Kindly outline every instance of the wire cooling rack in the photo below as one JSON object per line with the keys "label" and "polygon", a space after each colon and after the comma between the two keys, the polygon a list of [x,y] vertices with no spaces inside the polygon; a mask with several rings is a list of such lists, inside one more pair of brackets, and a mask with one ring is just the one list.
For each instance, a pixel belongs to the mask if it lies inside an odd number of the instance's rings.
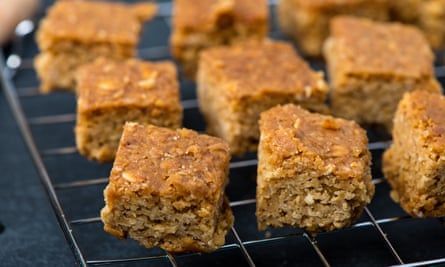
{"label": "wire cooling rack", "polygon": [[[389,197],[389,186],[382,177],[380,161],[382,153],[390,143],[387,135],[379,130],[369,129],[369,147],[373,156],[373,181],[376,186],[376,194],[371,204],[367,206],[361,218],[350,228],[320,234],[314,238],[302,230],[289,228],[258,231],[256,226],[255,203],[256,155],[250,154],[241,158],[233,158],[230,165],[230,182],[227,191],[235,217],[235,225],[227,236],[226,245],[211,254],[184,254],[174,255],[157,248],[147,249],[130,240],[126,242],[118,240],[104,233],[98,214],[104,205],[102,192],[107,182],[111,164],[100,164],[89,161],[78,154],[75,147],[73,130],[75,122],[75,95],[67,93],[38,94],[38,81],[31,63],[37,50],[31,30],[33,25],[29,20],[18,26],[17,34],[21,36],[8,52],[6,60],[0,60],[0,66],[2,86],[24,138],[58,220],[78,266],[106,265],[121,266],[320,266],[433,266],[445,265],[445,222],[443,218],[417,219],[409,218]],[[138,57],[149,60],[170,59],[168,43],[171,17],[171,1],[159,1],[160,10],[156,18],[145,27]],[[198,109],[194,83],[186,80],[181,80],[181,92],[184,111],[184,127],[202,131],[206,128]],[[437,76],[444,84],[445,68],[442,62],[436,65]],[[270,37],[277,39],[282,39],[272,17]],[[310,62],[314,68],[324,70],[324,65],[319,62]],[[276,1],[270,1],[270,9],[274,10]]]}

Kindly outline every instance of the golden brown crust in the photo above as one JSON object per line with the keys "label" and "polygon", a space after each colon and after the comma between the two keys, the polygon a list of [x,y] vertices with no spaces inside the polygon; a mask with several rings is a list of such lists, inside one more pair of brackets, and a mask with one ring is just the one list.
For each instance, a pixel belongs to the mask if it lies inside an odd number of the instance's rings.
{"label": "golden brown crust", "polygon": [[232,152],[237,155],[241,155],[247,151],[255,151],[258,145],[259,135],[258,121],[260,113],[278,104],[295,103],[313,111],[327,112],[328,108],[325,102],[327,91],[327,87],[323,79],[323,73],[312,71],[307,63],[302,60],[294,51],[291,45],[276,41],[266,41],[264,42],[248,42],[228,47],[210,48],[202,52],[200,62],[198,74],[198,95],[199,105],[207,123],[208,131],[228,141]]}
{"label": "golden brown crust", "polygon": [[228,170],[228,163],[230,159],[230,154],[228,146],[225,142],[218,138],[205,135],[200,135],[194,131],[185,129],[173,130],[149,125],[144,127],[135,123],[126,123],[114,165],[110,177],[110,184],[115,189],[111,191],[123,191],[128,190],[160,196],[173,196],[178,197],[193,194],[209,201],[214,201],[218,200],[220,190],[228,183],[225,174]]}
{"label": "golden brown crust", "polygon": [[333,19],[331,25],[331,35],[339,63],[337,63],[338,72],[345,73],[349,75],[364,75],[369,74],[387,76],[410,77],[420,78],[433,76],[433,66],[434,56],[426,40],[420,31],[413,27],[396,23],[391,24],[371,21],[367,19],[342,16]]}
{"label": "golden brown crust", "polygon": [[319,0],[315,1],[293,0],[281,0],[277,7],[278,22],[282,31],[287,35],[296,41],[300,50],[307,56],[318,57],[322,57],[322,48],[324,40],[329,36],[329,23],[334,16],[345,15],[370,18],[374,20],[384,21],[389,18],[387,1],[373,0],[375,1],[363,0]]}
{"label": "golden brown crust", "polygon": [[267,20],[268,17],[267,0],[217,0],[201,0],[197,1],[183,0],[174,0],[174,9],[175,15],[173,18],[173,23],[174,27],[183,29],[192,30],[206,29],[210,27],[213,27],[222,14],[233,14],[235,20],[250,24],[262,23]]}
{"label": "golden brown crust", "polygon": [[432,152],[440,152],[445,151],[445,98],[438,94],[433,94],[424,90],[416,90],[410,94],[406,94],[404,102],[410,102],[411,116],[417,117],[419,125],[414,126],[424,128],[425,131],[421,138],[432,145]]}
{"label": "golden brown crust", "polygon": [[393,19],[404,23],[408,23],[418,27],[425,35],[433,49],[439,49],[445,45],[445,0],[407,0],[403,1],[393,0],[389,1]]}
{"label": "golden brown crust", "polygon": [[146,126],[128,121],[124,127],[124,131],[110,177],[109,183],[104,192],[106,206],[101,210],[101,218],[104,223],[104,230],[120,238],[132,237],[148,248],[156,246],[171,252],[211,252],[224,244],[227,232],[233,224],[234,219],[224,189],[228,182],[228,175],[230,156],[228,145],[221,139],[199,134],[195,131],[183,129],[174,130],[150,125]]}
{"label": "golden brown crust", "polygon": [[79,152],[89,158],[102,162],[113,161],[122,131],[122,127],[126,121],[132,121],[144,124],[151,124],[165,127],[176,128],[181,125],[182,115],[176,69],[173,63],[167,61],[153,63],[132,59],[125,61],[114,61],[110,59],[100,58],[92,63],[84,65],[79,69],[77,77],[77,88],[78,98],[77,102],[76,141]]}
{"label": "golden brown crust", "polygon": [[306,8],[317,9],[329,9],[335,7],[342,6],[355,5],[366,4],[374,2],[374,4],[385,4],[389,1],[387,0],[334,0],[313,0],[309,1],[305,0],[293,0],[296,2],[300,5],[306,7]]}
{"label": "golden brown crust", "polygon": [[365,205],[370,202],[375,190],[371,180],[371,155],[367,147],[367,139],[365,131],[354,122],[309,112],[295,105],[290,104],[282,106],[277,106],[262,113],[260,121],[261,136],[258,155],[257,200],[256,212],[259,230],[269,226],[278,227],[289,226],[302,228],[314,234],[323,231],[327,231],[346,227],[352,224],[361,214]]}
{"label": "golden brown crust", "polygon": [[444,175],[445,171],[444,159],[445,155],[445,119],[443,115],[445,111],[445,96],[430,93],[423,90],[418,90],[405,94],[399,105],[394,119],[393,144],[383,155],[383,171],[392,188],[391,196],[396,202],[400,202],[401,206],[406,212],[415,217],[439,217],[445,215],[445,197],[443,193],[445,189]]}
{"label": "golden brown crust", "polygon": [[254,0],[220,0],[216,1],[208,0],[179,0],[174,2],[174,10],[172,34],[170,39],[172,54],[180,63],[184,71],[189,78],[195,79],[197,69],[199,53],[206,48],[221,45],[229,45],[249,40],[262,40],[267,36],[268,28],[268,8],[267,1],[263,0],[258,1]]}
{"label": "golden brown crust", "polygon": [[145,107],[148,105],[153,105],[159,107],[169,107],[175,110],[180,109],[178,85],[176,69],[173,63],[169,61],[154,63],[131,59],[123,62],[119,62],[103,58],[100,58],[92,63],[86,64],[79,68],[77,76],[77,80],[78,84],[77,88],[79,101],[78,106],[79,112],[97,109],[124,106]]}
{"label": "golden brown crust", "polygon": [[411,26],[394,23],[375,22],[365,19],[342,16],[334,18],[331,24],[332,33],[324,45],[324,52],[330,77],[331,95],[331,105],[333,114],[343,118],[352,119],[363,125],[370,124],[384,125],[390,132],[392,127],[392,120],[398,104],[404,93],[419,88],[433,92],[441,93],[440,83],[435,79],[433,70],[434,56],[426,40],[419,30]]}
{"label": "golden brown crust", "polygon": [[121,60],[133,57],[136,53],[136,47],[143,22],[154,16],[157,8],[154,3],[142,3],[133,5],[95,1],[57,1],[48,11],[47,16],[42,20],[36,35],[37,42],[41,52],[36,58],[34,62],[38,77],[41,81],[40,91],[46,93],[57,90],[75,91],[75,72],[80,65],[91,62],[101,56],[117,60]]}
{"label": "golden brown crust", "polygon": [[221,93],[229,97],[240,98],[247,96],[258,96],[266,94],[281,94],[292,93],[297,98],[314,98],[322,102],[325,100],[327,89],[322,78],[322,73],[318,72],[314,72],[306,62],[296,54],[292,46],[284,42],[267,40],[263,42],[246,42],[228,47],[218,47],[209,49],[201,53],[201,57],[202,65],[211,70],[211,74],[212,78],[231,86],[227,86],[227,90]]}
{"label": "golden brown crust", "polygon": [[329,116],[312,113],[292,104],[281,106],[277,106],[261,114],[260,124],[262,136],[261,137],[265,143],[269,141],[268,145],[275,155],[280,158],[284,158],[291,157],[297,153],[318,157],[324,164],[320,167],[342,179],[361,179],[364,167],[362,157],[368,153],[366,132],[355,122]]}
{"label": "golden brown crust", "polygon": [[142,22],[147,20],[154,16],[157,10],[155,3],[149,3],[133,5],[95,1],[57,1],[49,10],[47,16],[41,23],[38,33],[38,43],[41,49],[50,49],[59,42],[69,40],[74,42],[87,43],[111,43],[125,45],[135,45],[138,40]]}

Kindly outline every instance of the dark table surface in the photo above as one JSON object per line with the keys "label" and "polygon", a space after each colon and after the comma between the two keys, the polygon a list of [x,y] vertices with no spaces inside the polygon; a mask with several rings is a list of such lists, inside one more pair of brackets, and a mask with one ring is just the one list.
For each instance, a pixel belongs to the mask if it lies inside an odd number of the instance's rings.
{"label": "dark table surface", "polygon": [[[39,178],[21,134],[13,117],[3,91],[0,85],[0,137],[2,141],[0,145],[0,266],[75,266],[75,261],[55,216]],[[42,11],[50,1],[44,0]]]}
{"label": "dark table surface", "polygon": [[1,142],[0,149],[0,266],[75,266],[74,259],[56,219],[28,152],[5,98],[4,91],[0,91],[0,138]]}

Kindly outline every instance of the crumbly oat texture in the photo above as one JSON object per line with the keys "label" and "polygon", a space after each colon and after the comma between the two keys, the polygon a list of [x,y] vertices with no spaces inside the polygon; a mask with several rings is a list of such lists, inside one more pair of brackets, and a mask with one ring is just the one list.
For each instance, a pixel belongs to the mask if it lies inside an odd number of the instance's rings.
{"label": "crumbly oat texture", "polygon": [[393,19],[406,23],[412,24],[420,28],[433,48],[436,49],[442,48],[445,44],[445,0],[406,0],[402,1],[398,0],[390,0],[391,16],[392,14]]}
{"label": "crumbly oat texture", "polygon": [[376,20],[388,20],[388,0],[310,0],[281,0],[277,7],[278,22],[283,32],[295,40],[303,54],[314,57],[320,57],[322,54],[322,49],[323,43],[329,34],[329,22],[334,16],[341,15],[350,15],[369,18]]}
{"label": "crumbly oat texture", "polygon": [[143,22],[148,20],[156,14],[156,5],[152,3],[129,4],[94,1],[56,1],[54,5],[49,9],[46,17],[42,20],[37,33],[37,43],[41,53],[35,58],[35,67],[41,82],[40,90],[44,93],[56,90],[66,90],[73,91],[75,87],[75,73],[78,66],[92,61],[99,56],[121,60],[133,57],[136,53],[136,48]]}
{"label": "crumbly oat texture", "polygon": [[324,51],[330,78],[332,112],[337,116],[355,120],[361,124],[375,124],[384,125],[388,129],[392,129],[392,119],[398,103],[405,92],[420,88],[433,92],[441,92],[441,87],[434,75],[434,56],[426,40],[419,30],[411,26],[393,23],[374,22],[368,19],[348,17],[335,17],[331,25],[331,35],[325,44]]}
{"label": "crumbly oat texture", "polygon": [[399,105],[394,119],[393,144],[383,155],[383,171],[392,188],[391,196],[396,202],[400,202],[403,209],[413,217],[438,217],[445,216],[445,100],[445,96],[434,94],[419,90],[405,94]]}
{"label": "crumbly oat texture", "polygon": [[264,230],[267,226],[280,227],[287,226],[300,227],[311,233],[315,233],[337,229],[349,226],[360,216],[364,208],[371,200],[374,194],[374,186],[371,180],[371,155],[367,147],[368,140],[365,131],[354,122],[309,112],[295,105],[290,104],[282,106],[277,106],[261,114],[260,124],[261,136],[258,155],[257,208],[256,212],[259,230]]}
{"label": "crumbly oat texture", "polygon": [[122,128],[126,121],[132,121],[144,124],[152,124],[165,127],[175,128],[180,127],[182,120],[182,108],[180,103],[179,88],[177,77],[176,68],[173,63],[169,61],[153,63],[132,59],[122,62],[116,62],[109,59],[100,58],[91,63],[80,66],[77,77],[77,89],[78,93],[77,110],[77,120],[75,130],[77,147],[80,153],[91,159],[101,162],[113,161],[121,136]]}
{"label": "crumbly oat texture", "polygon": [[225,235],[232,225],[234,219],[223,190],[228,182],[228,175],[230,155],[228,145],[221,139],[204,135],[186,129],[174,130],[152,126],[144,126],[133,123],[126,123],[116,158],[110,176],[110,181],[104,192],[106,204],[101,213],[105,231],[119,238],[125,238],[129,236],[148,248],[158,246],[168,251],[177,252],[210,252],[225,244]]}
{"label": "crumbly oat texture", "polygon": [[210,48],[201,53],[197,84],[198,88],[198,99],[200,108],[206,120],[209,132],[223,138],[229,142],[232,152],[238,156],[248,151],[256,151],[259,138],[258,118],[261,112],[278,104],[295,103],[311,110],[328,112],[325,103],[327,92],[327,87],[323,79],[323,73],[312,71],[307,63],[296,54],[291,45],[284,42],[268,41],[261,42],[247,42],[229,47],[220,47]]}
{"label": "crumbly oat texture", "polygon": [[186,74],[191,78],[195,78],[197,68],[199,52],[206,48],[218,45],[227,45],[241,42],[250,39],[261,40],[267,36],[268,28],[268,0],[174,0],[174,6],[173,27],[170,41],[173,56],[178,60]]}

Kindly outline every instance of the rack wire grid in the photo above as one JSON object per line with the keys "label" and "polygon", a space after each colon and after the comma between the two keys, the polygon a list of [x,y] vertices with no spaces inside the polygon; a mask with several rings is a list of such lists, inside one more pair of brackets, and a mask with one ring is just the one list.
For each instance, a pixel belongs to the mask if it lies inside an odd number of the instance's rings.
{"label": "rack wire grid", "polygon": [[[78,265],[83,266],[101,265],[160,266],[386,266],[445,266],[445,218],[412,219],[389,199],[389,186],[383,178],[375,178],[376,192],[374,199],[366,208],[362,216],[353,226],[346,229],[323,233],[313,237],[300,229],[292,228],[257,230],[255,214],[256,155],[250,154],[241,158],[233,158],[230,165],[230,182],[227,191],[235,217],[235,223],[226,239],[226,245],[210,254],[172,254],[157,248],[149,249],[144,248],[134,241],[121,241],[105,233],[98,214],[104,205],[103,190],[107,183],[111,164],[100,164],[89,161],[77,153],[74,142],[75,107],[76,103],[74,94],[59,92],[43,95],[38,92],[38,81],[32,65],[32,60],[37,51],[32,32],[33,24],[29,21],[25,21],[17,27],[17,33],[21,36],[12,47],[4,60],[0,60],[2,86],[58,220]],[[171,1],[158,1],[160,9],[156,18],[144,28],[138,57],[149,60],[170,59],[168,43],[172,5]],[[194,82],[181,79],[181,92],[184,111],[184,127],[204,132],[205,124],[198,110]],[[382,153],[391,142],[387,135],[375,129],[368,129],[371,150],[373,158],[372,177],[382,177],[380,160]],[[272,20],[270,38],[284,39],[278,31],[273,17],[276,1],[270,1]],[[444,84],[445,68],[441,63],[436,63],[437,78]],[[316,69],[324,69],[323,63],[311,61],[311,65]],[[40,17],[44,15],[43,8]]]}

